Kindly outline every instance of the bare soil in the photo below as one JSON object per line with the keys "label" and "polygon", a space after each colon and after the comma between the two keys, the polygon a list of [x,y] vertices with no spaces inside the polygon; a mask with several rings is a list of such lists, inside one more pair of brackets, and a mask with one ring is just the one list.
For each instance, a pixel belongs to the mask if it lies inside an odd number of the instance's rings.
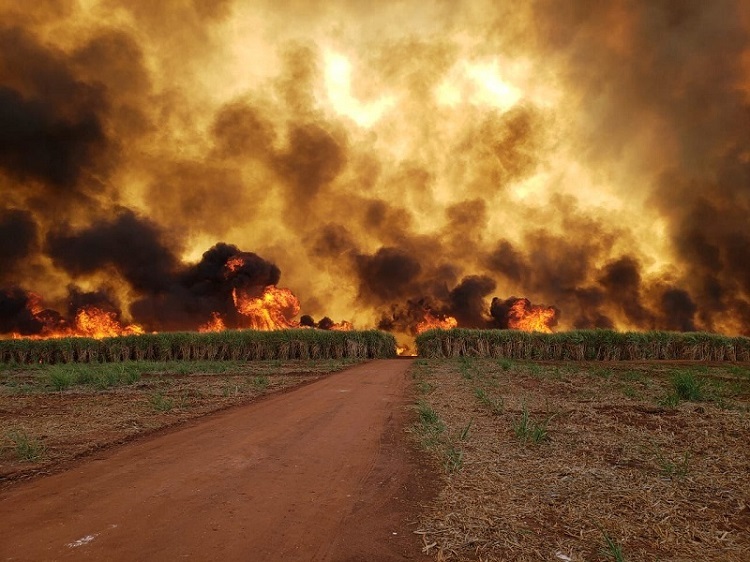
{"label": "bare soil", "polygon": [[406,442],[403,428],[412,418],[408,360],[373,361],[325,377],[294,390],[188,422],[179,427],[140,438],[128,444],[99,451],[50,476],[8,484],[0,494],[1,559],[26,560],[172,560],[186,558],[201,560],[418,560],[423,557],[414,534],[420,502],[429,500],[436,490],[434,478],[414,478],[429,472]]}
{"label": "bare soil", "polygon": [[[750,561],[750,395],[750,366],[737,364],[655,363],[540,363],[471,359],[443,361],[418,359],[413,370],[422,396],[422,419],[416,434],[445,469],[447,485],[422,515],[420,529],[426,549],[439,560],[530,561],[542,560],[588,562],[611,560],[666,561],[699,560],[733,562]],[[700,398],[675,400],[676,376],[699,382]],[[521,431],[525,415],[527,432]]]}

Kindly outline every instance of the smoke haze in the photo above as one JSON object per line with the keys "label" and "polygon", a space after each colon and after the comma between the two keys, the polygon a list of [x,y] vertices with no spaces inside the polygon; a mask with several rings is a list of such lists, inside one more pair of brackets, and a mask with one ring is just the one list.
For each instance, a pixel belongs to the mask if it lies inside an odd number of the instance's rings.
{"label": "smoke haze", "polygon": [[[705,330],[750,335],[750,10],[742,0],[657,0],[490,2],[296,2],[67,0],[36,2],[30,7],[0,0],[0,332],[37,333],[39,318],[28,312],[35,307],[58,323],[69,322],[77,307],[93,305],[150,330],[194,329],[218,311],[230,327],[242,324],[232,305],[233,289],[259,295],[265,285],[289,286],[302,302],[303,325],[332,324],[331,317],[411,335],[425,311],[456,318],[460,326],[505,327],[509,311],[521,298],[555,307],[556,328]],[[243,266],[235,271],[227,264],[238,255]]]}

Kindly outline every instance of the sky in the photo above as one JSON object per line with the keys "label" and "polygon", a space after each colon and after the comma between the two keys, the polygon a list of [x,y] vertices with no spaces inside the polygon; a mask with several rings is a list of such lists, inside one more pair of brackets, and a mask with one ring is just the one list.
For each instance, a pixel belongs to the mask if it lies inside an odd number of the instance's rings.
{"label": "sky", "polygon": [[[210,320],[212,311],[230,315],[232,288],[279,285],[298,296],[302,313],[410,334],[426,310],[456,318],[460,327],[499,327],[498,305],[515,296],[556,309],[557,329],[589,328],[695,330],[750,335],[750,7],[741,0],[645,0],[415,1],[351,2],[202,0],[39,0],[31,6],[0,0],[0,333],[33,333],[39,327],[28,311],[44,308],[69,317],[84,303],[97,303],[150,330],[192,329]],[[244,256],[240,278],[226,274],[228,259]]]}

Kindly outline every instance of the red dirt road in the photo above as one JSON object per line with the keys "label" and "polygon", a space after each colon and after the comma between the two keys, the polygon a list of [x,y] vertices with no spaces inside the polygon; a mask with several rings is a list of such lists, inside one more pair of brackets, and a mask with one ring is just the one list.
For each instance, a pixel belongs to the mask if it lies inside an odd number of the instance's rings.
{"label": "red dirt road", "polygon": [[14,485],[0,494],[0,560],[152,560],[333,561],[421,559],[410,519],[415,519],[416,499],[426,499],[414,472],[420,470],[403,444],[402,428],[406,417],[408,360],[379,360],[360,365],[295,390],[205,418],[185,427],[100,453],[62,473]]}

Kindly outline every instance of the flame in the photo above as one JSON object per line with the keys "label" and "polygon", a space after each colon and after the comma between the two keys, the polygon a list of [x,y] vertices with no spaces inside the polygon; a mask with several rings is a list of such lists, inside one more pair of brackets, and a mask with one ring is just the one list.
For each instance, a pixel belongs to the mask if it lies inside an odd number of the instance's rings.
{"label": "flame", "polygon": [[107,337],[142,334],[144,332],[141,326],[134,324],[124,326],[118,321],[116,313],[105,311],[93,306],[89,306],[78,311],[75,318],[75,325],[73,329],[74,333],[69,335],[91,337],[99,339]]}
{"label": "flame", "polygon": [[231,257],[226,261],[225,267],[227,270],[227,275],[238,271],[244,266],[245,262],[244,258],[240,254],[235,256]]}
{"label": "flame", "polygon": [[343,319],[340,323],[335,323],[328,329],[335,331],[351,331],[355,329],[352,323]]}
{"label": "flame", "polygon": [[29,294],[34,296],[29,301],[28,309],[33,315],[35,319],[43,323],[43,328],[39,334],[25,335],[15,332],[10,334],[11,339],[38,339],[76,337],[87,337],[99,339],[119,336],[144,334],[143,328],[137,324],[129,324],[123,325],[118,319],[117,313],[103,310],[95,306],[89,306],[79,309],[71,323],[64,322],[50,317],[47,310],[43,307],[41,298],[31,293]]}
{"label": "flame", "polygon": [[288,289],[270,285],[265,287],[260,297],[252,297],[240,289],[234,288],[232,294],[235,306],[238,312],[249,319],[249,328],[259,330],[273,330],[293,328],[297,328],[300,323],[292,319],[300,312],[300,303],[297,297]]}
{"label": "flame", "polygon": [[441,319],[434,315],[429,311],[425,311],[423,319],[416,325],[415,330],[418,335],[428,330],[435,329],[449,329],[456,328],[458,325],[457,319],[451,316],[446,316]]}
{"label": "flame", "polygon": [[555,308],[531,304],[527,299],[520,299],[511,306],[508,316],[508,328],[530,332],[535,332],[552,333],[551,325],[553,324],[556,314]]}
{"label": "flame", "polygon": [[227,329],[223,319],[220,314],[216,312],[212,312],[212,317],[209,321],[202,325],[198,328],[198,332],[202,333],[211,332],[219,332],[224,331]]}

